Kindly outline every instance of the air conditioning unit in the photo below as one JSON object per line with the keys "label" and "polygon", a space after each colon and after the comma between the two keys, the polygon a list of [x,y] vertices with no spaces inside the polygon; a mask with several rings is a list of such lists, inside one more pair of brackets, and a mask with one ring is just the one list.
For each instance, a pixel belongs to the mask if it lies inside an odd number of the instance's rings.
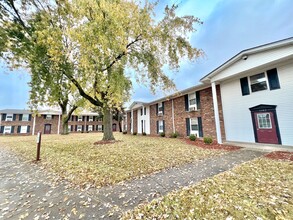
{"label": "air conditioning unit", "polygon": [[163,116],[163,114],[164,113],[160,112],[159,111],[158,116]]}
{"label": "air conditioning unit", "polygon": [[190,106],[189,111],[197,111],[196,107],[191,107]]}

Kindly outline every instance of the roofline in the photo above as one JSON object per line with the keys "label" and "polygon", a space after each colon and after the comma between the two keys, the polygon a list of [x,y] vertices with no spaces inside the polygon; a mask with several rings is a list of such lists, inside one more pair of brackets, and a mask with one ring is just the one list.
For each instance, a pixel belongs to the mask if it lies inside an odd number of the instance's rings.
{"label": "roofline", "polygon": [[251,55],[251,54],[271,49],[282,46],[293,44],[293,37],[288,37],[290,38],[287,38],[269,43],[246,49],[241,51],[225,62],[200,79],[200,81],[204,83],[205,80],[209,80],[210,77],[215,75],[220,71],[223,69],[227,68],[228,66],[233,64],[234,62],[238,61],[239,58],[245,55]]}

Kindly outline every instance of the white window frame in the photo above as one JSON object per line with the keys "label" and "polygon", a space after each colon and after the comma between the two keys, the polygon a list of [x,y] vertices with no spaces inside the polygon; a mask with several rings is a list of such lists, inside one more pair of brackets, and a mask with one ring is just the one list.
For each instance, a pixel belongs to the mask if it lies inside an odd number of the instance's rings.
{"label": "white window frame", "polygon": [[46,120],[52,120],[52,115],[51,114],[47,114],[46,116]]}
{"label": "white window frame", "polygon": [[93,116],[89,116],[89,122],[92,122],[93,120]]}
{"label": "white window frame", "polygon": [[88,125],[88,131],[93,131],[93,125]]}
{"label": "white window frame", "polygon": [[29,114],[23,114],[22,117],[22,121],[29,121]]}
{"label": "white window frame", "polygon": [[[199,137],[199,131],[198,122],[198,118],[190,118],[190,134],[198,135],[196,136]],[[192,125],[197,125],[198,130],[197,128],[197,130],[193,130],[192,127]]]}
{"label": "white window frame", "polygon": [[[258,129],[272,129],[272,122],[270,113],[257,113],[257,120],[258,126],[257,124]],[[269,115],[270,126],[268,127],[260,127],[260,117],[258,116],[263,116],[264,115]],[[267,126],[267,123],[266,124]]]}
{"label": "white window frame", "polygon": [[[265,71],[255,74],[253,74],[247,77],[248,78],[249,88],[250,94],[259,92],[263,91],[267,91],[269,88],[269,84],[267,75],[267,71]],[[264,73],[265,77],[265,80],[267,88],[263,90],[256,91],[252,91],[251,85],[252,85],[250,77],[260,74],[263,73]]]}
{"label": "white window frame", "polygon": [[13,114],[7,114],[6,117],[5,121],[13,121]]}
{"label": "white window frame", "polygon": [[81,132],[82,130],[82,125],[77,125],[77,132]]}
{"label": "white window frame", "polygon": [[[161,102],[159,103],[158,104],[158,114],[163,114],[163,103]],[[160,109],[161,107],[161,111]]]}
{"label": "white window frame", "polygon": [[71,132],[71,125],[68,125],[68,132]]}
{"label": "white window frame", "polygon": [[83,121],[83,116],[78,116],[78,121]]}
{"label": "white window frame", "polygon": [[163,120],[161,120],[158,122],[159,130],[158,128],[159,133],[165,132],[164,131],[164,124]]}
{"label": "white window frame", "polygon": [[21,126],[20,133],[23,133],[21,134],[26,133],[27,133],[27,126]]}
{"label": "white window frame", "polygon": [[10,134],[11,132],[12,126],[4,126],[3,134]]}
{"label": "white window frame", "polygon": [[[193,93],[188,94],[188,104],[189,108],[193,108],[193,106],[196,110],[197,109],[196,98],[196,93],[195,92]],[[194,100],[194,104],[190,104],[191,99],[192,100]],[[193,97],[194,95],[194,99]]]}
{"label": "white window frame", "polygon": [[98,127],[98,131],[103,131],[103,126],[99,124]]}

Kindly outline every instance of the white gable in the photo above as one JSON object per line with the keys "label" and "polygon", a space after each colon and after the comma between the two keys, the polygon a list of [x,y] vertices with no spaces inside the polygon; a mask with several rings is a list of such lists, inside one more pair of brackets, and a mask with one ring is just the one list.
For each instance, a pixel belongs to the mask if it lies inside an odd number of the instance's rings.
{"label": "white gable", "polygon": [[242,54],[236,61],[214,75],[214,76],[210,77],[211,82],[218,82],[231,78],[235,77],[253,70],[264,68],[266,66],[273,66],[273,65],[281,62],[286,61],[293,57],[293,45],[289,45],[283,47],[271,49],[272,50],[268,50],[261,52],[252,54],[248,54],[247,59],[243,59],[243,57],[247,55]]}

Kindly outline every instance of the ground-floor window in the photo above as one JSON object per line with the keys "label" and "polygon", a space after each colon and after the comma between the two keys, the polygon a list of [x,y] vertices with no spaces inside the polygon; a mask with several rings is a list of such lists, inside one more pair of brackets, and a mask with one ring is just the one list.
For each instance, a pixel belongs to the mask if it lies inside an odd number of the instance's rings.
{"label": "ground-floor window", "polygon": [[21,126],[20,131],[20,133],[27,133],[27,126]]}
{"label": "ground-floor window", "polygon": [[97,125],[98,130],[97,128],[98,131],[103,131],[103,126],[101,125]]}
{"label": "ground-floor window", "polygon": [[198,122],[198,118],[190,118],[190,133],[195,135],[199,136],[198,132],[199,130]]}
{"label": "ground-floor window", "polygon": [[92,125],[88,125],[88,131],[93,131],[93,126]]}
{"label": "ground-floor window", "polygon": [[78,125],[77,127],[77,131],[80,132],[82,131],[82,125]]}
{"label": "ground-floor window", "polygon": [[6,134],[5,133],[9,134],[12,133],[11,130],[12,127],[10,126],[4,126],[4,132],[2,133]]}
{"label": "ground-floor window", "polygon": [[158,124],[159,126],[159,130],[158,128],[159,133],[165,132],[164,131],[164,124],[163,120],[160,120]]}
{"label": "ground-floor window", "polygon": [[71,132],[71,125],[68,125],[68,132]]}

